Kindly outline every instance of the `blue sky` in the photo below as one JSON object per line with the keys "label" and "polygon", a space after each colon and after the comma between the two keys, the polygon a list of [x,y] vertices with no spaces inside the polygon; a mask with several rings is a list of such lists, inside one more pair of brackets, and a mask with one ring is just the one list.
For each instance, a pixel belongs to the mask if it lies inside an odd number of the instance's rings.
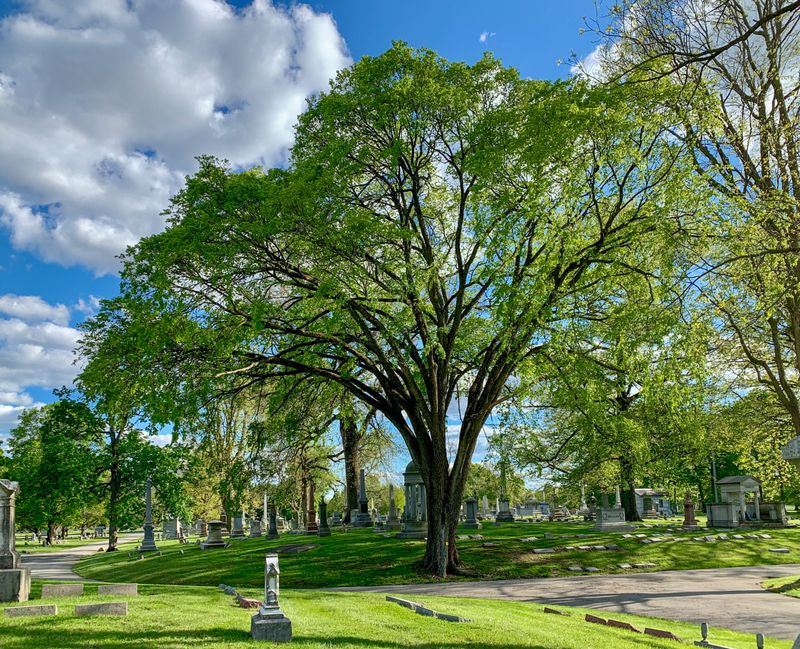
{"label": "blue sky", "polygon": [[[215,153],[243,166],[281,164],[291,140],[291,126],[307,95],[322,89],[335,70],[364,55],[378,55],[397,40],[432,49],[449,59],[473,62],[488,50],[529,78],[567,77],[571,55],[586,56],[596,47],[592,35],[579,35],[584,16],[595,16],[594,1],[420,1],[336,0],[306,4],[235,1],[238,12],[215,0],[32,0],[21,2],[0,1],[0,349],[0,437],[12,427],[21,409],[52,400],[52,389],[70,381],[76,370],[71,352],[77,333],[74,327],[96,308],[97,299],[116,294],[115,256],[140,237],[161,229],[160,213],[199,154]],[[245,106],[242,111],[229,111],[227,106]]]}

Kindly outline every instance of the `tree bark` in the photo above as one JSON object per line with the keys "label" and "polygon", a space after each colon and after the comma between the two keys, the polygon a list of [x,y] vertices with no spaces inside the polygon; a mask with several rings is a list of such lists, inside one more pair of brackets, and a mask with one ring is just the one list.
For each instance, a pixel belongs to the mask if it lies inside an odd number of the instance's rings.
{"label": "tree bark", "polygon": [[344,524],[351,524],[351,511],[358,508],[358,483],[359,463],[358,450],[360,438],[357,424],[354,418],[349,416],[341,416],[339,420],[345,468],[345,484],[346,510],[344,514]]}
{"label": "tree bark", "polygon": [[111,460],[110,465],[110,490],[108,515],[109,525],[109,535],[107,551],[116,551],[118,542],[117,525],[118,512],[122,478],[120,469],[119,446],[119,440],[120,432],[111,427],[109,432]]}
{"label": "tree bark", "polygon": [[624,457],[620,459],[620,476],[624,487],[621,494],[623,507],[625,512],[626,521],[640,521],[642,520],[636,507],[635,486],[635,481],[633,467],[630,458]]}

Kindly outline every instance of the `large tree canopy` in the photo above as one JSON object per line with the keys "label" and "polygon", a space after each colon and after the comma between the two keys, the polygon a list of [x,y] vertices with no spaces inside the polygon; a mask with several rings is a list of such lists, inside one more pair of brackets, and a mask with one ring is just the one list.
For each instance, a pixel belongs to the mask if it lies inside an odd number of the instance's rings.
{"label": "large tree canopy", "polygon": [[[289,169],[236,171],[215,159],[201,158],[199,170],[171,202],[168,230],[142,241],[126,256],[121,298],[87,328],[86,348],[108,323],[119,322],[137,344],[137,361],[149,370],[151,391],[143,395],[152,417],[167,420],[178,405],[164,394],[182,394],[185,402],[210,391],[222,375],[236,378],[243,386],[279,375],[317,376],[336,382],[394,424],[421,470],[428,492],[429,532],[424,567],[440,575],[458,564],[454,533],[468,469],[480,431],[493,409],[512,393],[516,372],[548,343],[549,332],[571,318],[596,317],[621,289],[626,278],[658,258],[680,230],[686,196],[678,142],[665,136],[667,125],[651,110],[652,94],[670,90],[590,87],[579,81],[551,83],[525,80],[488,55],[473,65],[447,62],[431,52],[398,44],[378,58],[366,57],[337,76],[328,92],[315,97],[300,120]],[[457,397],[463,402],[463,417],[453,458],[448,458],[448,409]]]}

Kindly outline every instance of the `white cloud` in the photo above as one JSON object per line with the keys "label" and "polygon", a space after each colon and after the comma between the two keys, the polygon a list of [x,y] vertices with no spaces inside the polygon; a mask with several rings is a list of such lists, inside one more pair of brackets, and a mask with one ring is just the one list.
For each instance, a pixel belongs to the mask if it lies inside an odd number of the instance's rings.
{"label": "white cloud", "polygon": [[604,62],[609,55],[608,48],[602,44],[596,47],[587,55],[582,59],[571,66],[570,71],[573,75],[583,76],[589,79],[600,79],[604,78]]}
{"label": "white cloud", "polygon": [[26,391],[32,387],[51,389],[70,384],[81,367],[74,363],[75,357],[73,352],[80,333],[67,325],[69,318],[69,309],[62,304],[52,305],[36,296],[21,296],[5,295],[0,297],[0,311],[13,317],[0,318],[0,434],[6,432],[15,425],[17,418],[25,408],[41,405]]}
{"label": "white cloud", "polygon": [[90,295],[87,301],[82,298],[79,298],[78,302],[72,306],[72,310],[81,313],[87,317],[96,314],[100,307],[100,298],[93,295]]}
{"label": "white cloud", "polygon": [[65,326],[69,320],[69,309],[63,304],[51,305],[37,296],[19,296],[11,294],[0,295],[0,313],[19,318],[25,321],[51,321]]}
{"label": "white cloud", "polygon": [[494,32],[483,31],[479,36],[479,42],[483,43],[487,43],[490,38],[496,35],[496,33]]}
{"label": "white cloud", "polygon": [[238,11],[221,0],[78,0],[68,3],[51,0],[28,0],[24,12],[8,16],[0,24],[0,222],[8,229],[14,247],[36,252],[42,259],[68,265],[80,263],[101,273],[116,271],[118,254],[141,237],[162,229],[161,213],[200,153],[218,155],[238,166],[281,164],[293,137],[292,128],[309,95],[327,87],[328,80],[350,60],[332,17],[299,4],[287,9],[259,0]]}

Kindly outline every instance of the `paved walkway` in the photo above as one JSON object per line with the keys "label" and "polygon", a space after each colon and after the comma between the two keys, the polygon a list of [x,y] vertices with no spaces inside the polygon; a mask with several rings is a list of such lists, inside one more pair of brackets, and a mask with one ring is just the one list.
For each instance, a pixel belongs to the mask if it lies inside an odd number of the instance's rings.
{"label": "paved walkway", "polygon": [[[82,580],[84,579],[73,572],[73,567],[81,558],[97,552],[99,548],[107,548],[108,541],[107,539],[62,551],[48,552],[42,552],[22,555],[22,566],[31,569],[31,576],[35,579],[70,580]],[[142,535],[126,534],[119,537],[119,544],[137,540]]]}
{"label": "paved walkway", "polygon": [[800,600],[762,590],[759,583],[765,579],[800,574],[800,564],[612,575],[474,582],[456,582],[395,586],[342,588],[337,590],[390,593],[413,595],[439,595],[503,599],[536,602],[549,605],[574,606],[658,617],[699,624],[705,620],[711,627],[723,627],[750,633],[760,632],[772,637],[793,640],[800,632]]}

